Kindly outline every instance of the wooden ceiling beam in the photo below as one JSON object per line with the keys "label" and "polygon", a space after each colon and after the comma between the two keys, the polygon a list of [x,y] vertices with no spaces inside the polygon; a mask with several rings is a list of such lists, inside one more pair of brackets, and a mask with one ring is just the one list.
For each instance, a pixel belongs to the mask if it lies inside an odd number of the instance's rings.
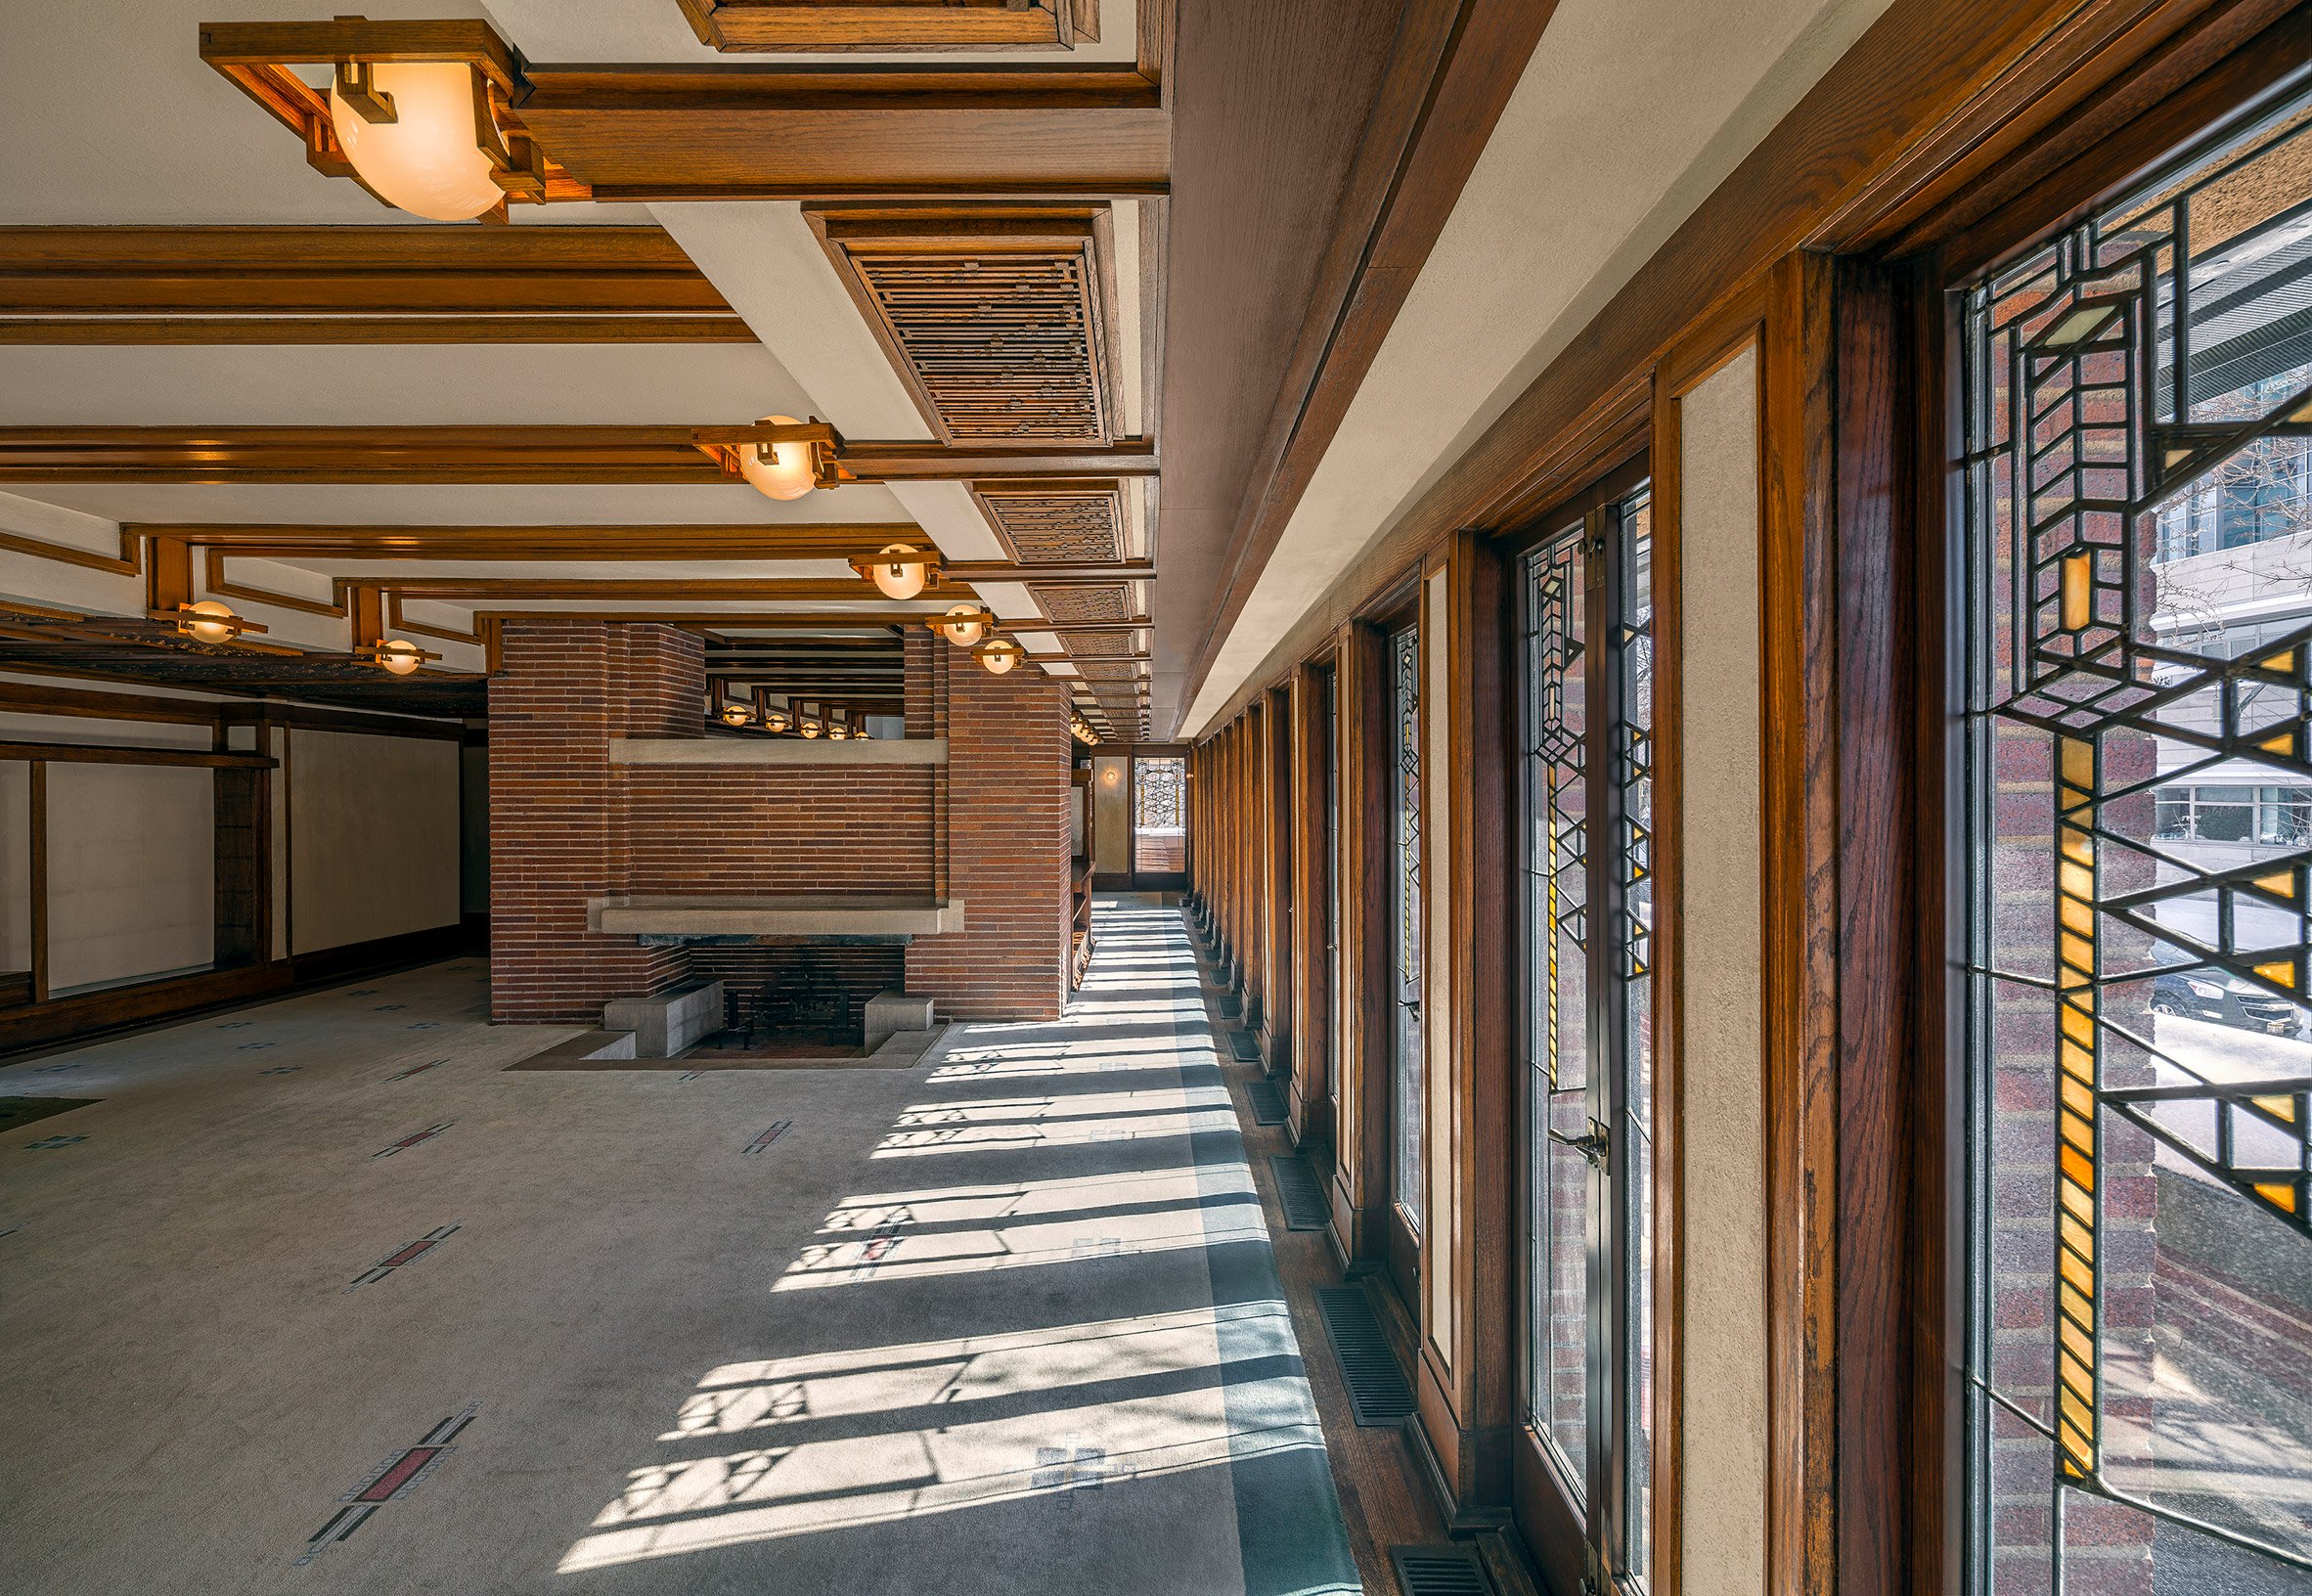
{"label": "wooden ceiling beam", "polygon": [[989,69],[952,66],[529,66],[514,109],[541,148],[602,200],[646,200],[778,198],[795,200],[1108,199],[1159,195],[1169,190],[1170,126],[1158,86],[1132,66],[1035,62]]}
{"label": "wooden ceiling beam", "polygon": [[605,560],[782,559],[869,557],[892,542],[924,536],[914,523],[710,524],[524,525],[358,525],[317,526],[284,523],[125,523],[124,532],[177,540],[242,556],[460,560],[518,559]]}
{"label": "wooden ceiling beam", "polygon": [[948,65],[530,65],[484,22],[344,21],[205,23],[200,30],[200,55],[295,136],[309,164],[333,176],[353,176],[322,95],[293,68],[331,63],[467,60],[475,67],[515,166],[497,173],[510,200],[540,203],[586,200],[1104,198],[1161,195],[1169,188],[1171,129],[1161,85],[1132,65],[1042,63],[976,68]]}
{"label": "wooden ceiling beam", "polygon": [[417,227],[0,227],[0,343],[245,343],[609,341],[753,341],[752,332],[662,228],[649,226]]}
{"label": "wooden ceiling beam", "polygon": [[[191,426],[0,427],[0,482],[405,483],[739,484],[705,448],[728,426],[610,425]],[[999,475],[1051,479],[1153,474],[1159,469],[1155,448],[1145,440],[1053,449],[951,448],[928,440],[846,442],[838,459],[847,470],[863,482],[963,480]]]}
{"label": "wooden ceiling beam", "polygon": [[1098,0],[676,0],[702,43],[723,52],[772,51],[805,53],[926,50],[1055,50],[1100,40]]}

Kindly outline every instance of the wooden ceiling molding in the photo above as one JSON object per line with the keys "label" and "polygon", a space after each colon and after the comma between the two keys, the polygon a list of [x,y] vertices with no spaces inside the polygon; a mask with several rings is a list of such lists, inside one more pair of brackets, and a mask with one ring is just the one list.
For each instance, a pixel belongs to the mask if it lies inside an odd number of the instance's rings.
{"label": "wooden ceiling molding", "polygon": [[1122,559],[1124,547],[1122,499],[1117,482],[1072,484],[1063,492],[1046,483],[981,481],[972,490],[990,523],[1016,562],[1024,564],[1112,563]]}
{"label": "wooden ceiling molding", "polygon": [[807,559],[867,557],[894,541],[921,535],[913,523],[552,525],[308,525],[289,523],[123,523],[124,536],[169,538],[221,554],[290,559],[322,557],[349,560],[559,560],[652,561],[734,559]]}
{"label": "wooden ceiling molding", "polygon": [[[748,431],[745,426],[559,425],[225,426],[220,427],[78,425],[55,427],[0,427],[0,482],[623,483],[698,484],[738,481],[723,436]],[[839,458],[847,478],[864,482],[964,480],[1002,475],[1063,480],[1156,474],[1155,449],[1140,440],[1042,449],[898,440],[843,443]]]}
{"label": "wooden ceiling molding", "polygon": [[1099,40],[1099,0],[676,0],[702,44],[724,52],[771,51],[813,54],[926,50],[1058,50]]}
{"label": "wooden ceiling molding", "polygon": [[655,226],[421,227],[0,227],[0,344],[230,344],[754,341],[754,334],[664,230]]}
{"label": "wooden ceiling molding", "polygon": [[297,137],[309,164],[330,176],[355,177],[331,121],[328,97],[290,69],[298,66],[423,61],[467,62],[501,148],[492,152],[494,174],[509,202],[773,199],[831,200],[1089,199],[1164,194],[1169,186],[1170,119],[1161,83],[1132,64],[1025,63],[982,69],[957,66],[625,65],[541,66],[528,63],[482,21],[211,22],[200,27],[200,55]]}
{"label": "wooden ceiling molding", "polygon": [[946,442],[1103,443],[1120,434],[1114,333],[1118,321],[1106,206],[941,210],[811,206],[805,212],[927,421]]}

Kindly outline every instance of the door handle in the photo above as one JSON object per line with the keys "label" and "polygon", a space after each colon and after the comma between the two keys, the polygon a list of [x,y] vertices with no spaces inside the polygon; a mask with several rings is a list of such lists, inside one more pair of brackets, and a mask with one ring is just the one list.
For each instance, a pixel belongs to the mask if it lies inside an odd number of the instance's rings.
{"label": "door handle", "polygon": [[1607,1171],[1610,1164],[1610,1128],[1592,1118],[1587,1132],[1580,1135],[1572,1135],[1552,1130],[1546,1132],[1551,1141],[1579,1153],[1594,1170]]}

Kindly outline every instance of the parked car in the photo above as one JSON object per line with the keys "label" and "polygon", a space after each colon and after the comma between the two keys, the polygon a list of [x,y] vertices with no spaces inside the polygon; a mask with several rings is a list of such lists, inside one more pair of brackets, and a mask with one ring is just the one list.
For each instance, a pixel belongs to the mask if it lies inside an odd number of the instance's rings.
{"label": "parked car", "polygon": [[2295,1036],[2300,1026],[2300,1014],[2292,1003],[2244,980],[2216,971],[2203,970],[2192,972],[2163,972],[2154,979],[2151,1005],[2155,1013],[2173,1014],[2277,1036]]}

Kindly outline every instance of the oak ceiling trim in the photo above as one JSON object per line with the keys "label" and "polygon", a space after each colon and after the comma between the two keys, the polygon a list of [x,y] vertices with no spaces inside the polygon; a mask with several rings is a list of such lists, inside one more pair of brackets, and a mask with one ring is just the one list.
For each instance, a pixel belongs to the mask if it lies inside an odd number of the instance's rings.
{"label": "oak ceiling trim", "polygon": [[[741,484],[724,465],[720,446],[698,441],[730,427],[668,425],[224,426],[79,426],[0,428],[0,482],[406,483]],[[997,475],[1059,479],[1155,474],[1159,466],[1153,446],[1139,441],[1060,449],[948,448],[931,441],[846,442],[838,459],[859,482],[968,480]]]}
{"label": "oak ceiling trim", "polygon": [[165,537],[238,556],[456,560],[621,560],[782,559],[868,557],[894,541],[923,536],[914,523],[730,524],[501,525],[310,525],[290,523],[173,523],[124,522],[123,535]]}
{"label": "oak ceiling trim", "polygon": [[987,69],[943,65],[531,65],[483,22],[342,22],[203,23],[200,55],[297,137],[310,165],[330,176],[354,176],[330,121],[327,98],[289,68],[334,62],[468,61],[479,73],[512,163],[497,176],[511,202],[783,198],[1114,197],[1165,193],[1169,183],[1170,120],[1161,84],[1130,65],[1017,63]]}
{"label": "oak ceiling trim", "polygon": [[419,227],[129,227],[0,226],[0,344],[712,341],[752,342],[755,335],[663,229],[649,226]]}
{"label": "oak ceiling trim", "polygon": [[890,52],[915,50],[1058,50],[1099,40],[1099,0],[676,0],[701,43],[723,52],[776,51],[797,53]]}

